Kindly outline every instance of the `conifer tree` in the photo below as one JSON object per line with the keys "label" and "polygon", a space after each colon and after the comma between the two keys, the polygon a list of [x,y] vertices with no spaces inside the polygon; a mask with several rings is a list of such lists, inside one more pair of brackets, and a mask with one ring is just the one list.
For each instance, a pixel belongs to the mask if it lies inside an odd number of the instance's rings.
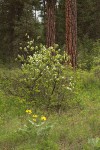
{"label": "conifer tree", "polygon": [[55,33],[56,35],[55,26],[55,14],[56,0],[46,0],[46,43],[47,47],[53,46],[55,42]]}
{"label": "conifer tree", "polygon": [[67,52],[70,57],[70,62],[73,68],[77,67],[76,66],[76,58],[77,42],[77,11],[76,0],[67,0],[65,1],[66,9],[66,48]]}

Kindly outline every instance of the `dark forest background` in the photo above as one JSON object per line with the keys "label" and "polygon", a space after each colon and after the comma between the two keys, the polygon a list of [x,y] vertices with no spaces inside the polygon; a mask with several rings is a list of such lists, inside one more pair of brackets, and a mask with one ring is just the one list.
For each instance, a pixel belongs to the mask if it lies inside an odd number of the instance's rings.
{"label": "dark forest background", "polygon": [[[19,52],[19,45],[20,43],[24,44],[26,40],[25,36],[26,32],[29,35],[30,39],[34,39],[34,44],[37,45],[39,41],[43,44],[46,44],[45,29],[45,18],[44,16],[45,12],[43,2],[43,0],[0,0],[0,58],[1,62],[9,62],[14,60],[17,56]],[[77,22],[78,28],[78,47],[77,52],[78,58],[78,62],[84,69],[84,64],[86,64],[85,67],[86,68],[90,69],[92,66],[92,58],[94,54],[98,55],[96,51],[94,52],[93,46],[96,41],[100,38],[100,1],[98,0],[88,0],[80,1],[82,0],[77,0],[77,6],[78,24]],[[57,2],[56,11],[56,42],[62,50],[65,46],[65,2],[64,0],[60,0]],[[90,57],[91,54],[91,59]],[[88,65],[87,63],[88,60]]]}

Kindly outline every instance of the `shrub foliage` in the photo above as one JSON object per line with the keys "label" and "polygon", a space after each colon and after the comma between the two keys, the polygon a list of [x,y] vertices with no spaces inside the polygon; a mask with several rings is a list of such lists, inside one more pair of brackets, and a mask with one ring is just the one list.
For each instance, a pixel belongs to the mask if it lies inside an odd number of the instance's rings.
{"label": "shrub foliage", "polygon": [[[21,47],[20,46],[21,54],[22,55],[18,55],[18,59],[23,63],[21,67],[22,72],[21,70],[20,83],[20,93],[28,101],[35,106],[48,109],[55,108],[58,112],[62,107],[63,109],[70,106],[70,105],[73,101],[73,96],[75,91],[74,88],[74,80],[71,69],[67,64],[68,61],[68,57],[65,52],[61,53],[60,49],[57,49],[57,47],[53,48],[54,47],[47,48],[41,44],[39,46],[33,47],[33,42],[32,41],[28,42],[27,41],[27,46],[23,48]],[[23,50],[25,51],[23,56],[22,54]]]}

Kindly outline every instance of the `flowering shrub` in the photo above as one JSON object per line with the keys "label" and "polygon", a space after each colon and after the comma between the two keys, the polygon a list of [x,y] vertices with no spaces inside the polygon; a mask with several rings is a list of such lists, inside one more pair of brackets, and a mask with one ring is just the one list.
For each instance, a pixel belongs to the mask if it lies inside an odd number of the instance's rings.
{"label": "flowering shrub", "polygon": [[23,50],[26,52],[22,54],[24,55],[18,55],[19,60],[22,62],[24,62],[22,65],[21,70],[22,68],[22,77],[20,78],[21,88],[21,92],[25,98],[31,102],[32,102],[33,105],[42,108],[51,109],[55,108],[58,112],[62,107],[63,109],[67,107],[72,103],[73,103],[73,98],[75,87],[74,89],[75,83],[74,85],[74,80],[71,69],[70,68],[67,64],[68,60],[68,57],[64,51],[63,53],[59,50],[61,49],[55,50],[58,48],[52,48],[54,47],[47,48],[41,44],[39,46],[33,47],[33,42],[31,41],[29,42],[28,42],[26,47],[22,48],[21,46],[20,48],[21,52]]}

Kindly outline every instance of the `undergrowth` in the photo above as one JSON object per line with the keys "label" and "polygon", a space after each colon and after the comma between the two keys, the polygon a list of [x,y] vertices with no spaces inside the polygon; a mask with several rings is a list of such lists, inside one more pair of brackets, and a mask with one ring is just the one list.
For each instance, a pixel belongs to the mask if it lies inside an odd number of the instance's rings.
{"label": "undergrowth", "polygon": [[[7,70],[7,68],[0,68],[0,105],[0,150],[20,150],[24,149],[25,150],[62,150],[100,150],[100,116],[99,118],[100,111],[100,91],[99,93],[100,85],[100,81],[93,71],[89,73],[87,72],[77,71],[76,75],[77,79],[76,85],[79,90],[75,98],[80,104],[75,107],[67,109],[66,111],[61,111],[59,114],[57,111],[53,111],[39,110],[39,108],[30,107],[31,105],[22,98],[9,92],[10,85],[11,81],[15,75],[14,69],[12,70]],[[35,122],[27,124],[28,117],[26,114],[26,109],[32,109],[33,113],[39,116],[43,115],[46,116],[45,123],[39,126],[35,126]],[[20,72],[17,70],[16,68],[17,72]]]}

